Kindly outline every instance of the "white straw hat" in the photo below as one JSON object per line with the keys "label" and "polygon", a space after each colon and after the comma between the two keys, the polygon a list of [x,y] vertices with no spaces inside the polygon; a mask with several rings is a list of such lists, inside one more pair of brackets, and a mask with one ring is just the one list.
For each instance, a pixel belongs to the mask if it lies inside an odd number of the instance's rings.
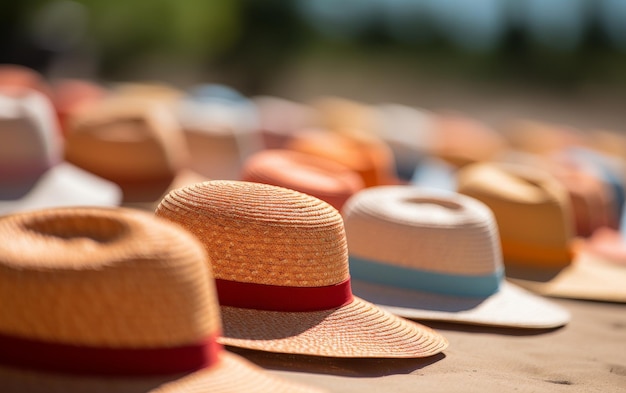
{"label": "white straw hat", "polygon": [[4,240],[0,246],[0,385],[2,393],[25,392],[171,392],[311,392],[315,391],[274,378],[236,355],[228,353],[215,341],[222,330],[214,285],[203,248],[195,238],[178,226],[147,213],[129,209],[81,208],[60,208],[17,214],[0,219],[0,235]]}
{"label": "white straw hat", "polygon": [[393,313],[410,318],[507,327],[546,328],[561,326],[569,321],[569,313],[563,309],[504,280],[504,269],[496,222],[489,208],[477,200],[451,192],[427,190],[412,186],[382,186],[363,190],[348,200],[343,211],[350,254],[350,267],[355,294],[384,307]]}
{"label": "white straw hat", "polygon": [[0,215],[40,208],[78,205],[117,206],[121,201],[121,190],[115,184],[63,161],[63,144],[55,115],[49,99],[39,92],[25,88],[14,87],[10,88],[0,88]]}
{"label": "white straw hat", "polygon": [[348,267],[348,255],[342,218],[338,211],[325,202],[306,194],[277,186],[241,181],[209,181],[169,192],[156,210],[157,215],[181,224],[201,240],[210,257],[217,284],[224,324],[224,336],[220,340],[223,344],[264,351],[333,357],[419,358],[437,354],[447,347],[447,340],[429,328],[400,318],[352,295]]}

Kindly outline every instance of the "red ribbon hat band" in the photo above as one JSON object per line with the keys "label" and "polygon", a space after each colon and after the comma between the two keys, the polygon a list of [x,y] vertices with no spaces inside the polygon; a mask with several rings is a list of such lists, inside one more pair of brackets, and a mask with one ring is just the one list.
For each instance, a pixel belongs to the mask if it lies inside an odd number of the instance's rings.
{"label": "red ribbon hat band", "polygon": [[213,335],[196,344],[166,348],[117,348],[91,347],[41,341],[0,334],[0,365],[4,365],[50,372],[86,375],[106,375],[131,376],[164,375],[196,371],[211,366],[217,362],[222,346],[216,342],[217,335]]}
{"label": "red ribbon hat band", "polygon": [[299,287],[270,285],[232,281],[220,279],[216,279],[216,286],[220,305],[268,311],[293,312],[306,312],[326,310],[341,307],[351,302],[353,298],[349,279],[334,285],[318,287]]}

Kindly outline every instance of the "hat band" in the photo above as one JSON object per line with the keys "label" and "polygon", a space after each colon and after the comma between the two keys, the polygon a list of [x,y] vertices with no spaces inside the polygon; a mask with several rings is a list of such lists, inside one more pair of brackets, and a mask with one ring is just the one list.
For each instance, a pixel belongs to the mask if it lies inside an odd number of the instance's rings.
{"label": "hat band", "polygon": [[571,263],[572,255],[572,250],[568,247],[562,247],[558,248],[550,247],[543,247],[535,245],[509,241],[501,239],[503,256],[506,262],[516,262],[520,264],[538,267],[563,267]]}
{"label": "hat band", "polygon": [[353,278],[384,285],[412,290],[429,292],[452,296],[486,297],[498,292],[505,270],[501,267],[491,274],[474,276],[457,274],[441,273],[393,265],[363,258],[350,256],[350,273]]}
{"label": "hat band", "polygon": [[242,282],[220,279],[215,279],[220,305],[240,308],[244,308],[268,311],[295,312],[306,312],[326,310],[341,307],[351,302],[353,298],[349,279],[334,285],[318,287],[302,287],[267,285],[263,284]]}
{"label": "hat band", "polygon": [[94,347],[42,341],[0,334],[0,364],[10,366],[52,372],[85,375],[115,375],[128,376],[172,374],[196,371],[211,366],[217,362],[222,346],[216,342],[217,335],[212,335],[198,344],[164,348],[122,348]]}

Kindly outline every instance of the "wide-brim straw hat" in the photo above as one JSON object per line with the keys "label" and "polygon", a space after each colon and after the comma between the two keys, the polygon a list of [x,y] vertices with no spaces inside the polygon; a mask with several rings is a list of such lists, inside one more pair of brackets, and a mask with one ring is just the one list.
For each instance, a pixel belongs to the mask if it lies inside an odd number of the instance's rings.
{"label": "wide-brim straw hat", "polygon": [[332,206],[339,210],[350,196],[364,188],[363,180],[356,172],[334,161],[319,156],[288,150],[273,149],[259,152],[251,156],[244,164],[241,179],[246,181],[276,185],[305,193],[327,202]]}
{"label": "wide-brim straw hat", "polygon": [[458,323],[521,328],[551,328],[565,325],[570,319],[568,311],[504,280],[504,270],[497,226],[492,213],[486,205],[472,198],[455,193],[412,186],[384,186],[369,188],[354,195],[344,206],[344,217],[350,257],[350,270],[355,294],[403,317],[425,320],[438,320]]}
{"label": "wide-brim straw hat", "polygon": [[123,190],[124,203],[143,203],[157,201],[168,188],[182,169],[186,168],[189,160],[189,153],[184,136],[173,114],[162,105],[154,101],[116,96],[99,102],[72,119],[66,139],[66,147],[65,156],[68,161],[95,174],[118,184]]}
{"label": "wide-brim straw hat", "polygon": [[501,163],[479,164],[462,169],[458,174],[458,191],[483,201],[494,212],[500,232],[507,278],[518,285],[544,295],[604,301],[624,301],[624,268],[616,264],[604,263],[598,258],[589,258],[587,253],[577,252],[579,242],[574,239],[572,212],[567,192],[561,183],[549,174],[536,168]]}
{"label": "wide-brim straw hat", "polygon": [[309,195],[277,186],[241,181],[211,181],[172,191],[157,208],[156,215],[178,223],[193,233],[200,239],[209,255],[216,280],[224,326],[221,343],[232,346],[272,352],[346,358],[419,358],[438,354],[447,347],[447,340],[428,327],[399,318],[353,295],[350,288],[347,248],[342,218],[338,211],[325,202]]}
{"label": "wide-brim straw hat", "polygon": [[4,240],[0,246],[0,348],[0,384],[3,392],[168,392],[315,391],[270,376],[236,355],[227,353],[215,340],[222,330],[214,285],[203,247],[193,236],[178,226],[147,213],[129,209],[81,208],[62,208],[18,214],[0,219],[0,234]]}
{"label": "wide-brim straw hat", "polygon": [[121,191],[117,185],[63,161],[63,141],[59,134],[56,117],[49,99],[37,91],[20,87],[0,88],[0,173],[0,215],[46,207],[80,205],[107,206],[117,206],[121,201]]}

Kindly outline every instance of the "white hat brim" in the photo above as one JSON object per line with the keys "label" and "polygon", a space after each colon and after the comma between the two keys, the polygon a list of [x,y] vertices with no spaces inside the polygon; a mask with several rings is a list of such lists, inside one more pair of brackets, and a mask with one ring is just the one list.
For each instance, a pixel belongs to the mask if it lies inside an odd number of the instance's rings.
{"label": "white hat brim", "polygon": [[14,200],[0,200],[0,215],[4,215],[24,211],[55,207],[74,206],[101,206],[105,207],[120,206],[122,199],[122,191],[116,184],[90,173],[67,162],[63,162],[53,167],[43,174],[36,184],[24,197]]}
{"label": "white hat brim", "polygon": [[355,295],[374,303],[394,314],[410,319],[444,321],[456,323],[502,327],[529,328],[553,328],[565,325],[570,319],[570,313],[561,307],[523,289],[512,283],[503,281],[498,292],[488,297],[481,298],[450,296],[393,287],[352,279],[352,289]]}

